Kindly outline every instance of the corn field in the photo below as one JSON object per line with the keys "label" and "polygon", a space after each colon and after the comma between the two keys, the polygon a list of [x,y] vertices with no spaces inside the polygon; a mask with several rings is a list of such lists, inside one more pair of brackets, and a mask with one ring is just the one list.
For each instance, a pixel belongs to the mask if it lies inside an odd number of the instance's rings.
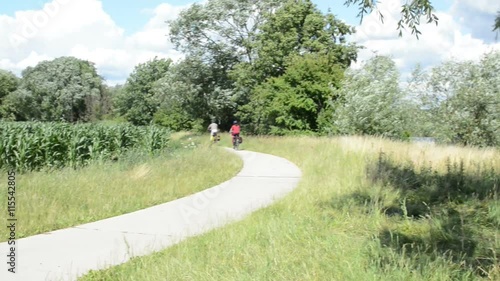
{"label": "corn field", "polygon": [[38,170],[44,167],[60,168],[65,166],[76,167],[83,166],[94,160],[104,160],[116,157],[122,153],[132,149],[150,153],[154,153],[167,147],[170,135],[168,130],[154,126],[147,126],[139,127],[127,124],[113,125],[91,124],[78,124],[74,125],[62,123],[18,122],[0,122],[0,169],[12,168],[21,171]]}

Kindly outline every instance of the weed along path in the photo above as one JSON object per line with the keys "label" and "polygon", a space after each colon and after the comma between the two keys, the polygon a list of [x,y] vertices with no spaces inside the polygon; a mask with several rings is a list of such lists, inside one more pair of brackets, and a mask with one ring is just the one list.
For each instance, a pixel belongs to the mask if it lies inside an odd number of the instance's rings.
{"label": "weed along path", "polygon": [[[296,187],[301,177],[301,170],[286,159],[270,155],[247,151],[235,151],[244,161],[243,169],[233,178],[217,186],[180,199],[135,212],[91,223],[21,239],[16,241],[15,274],[6,270],[11,267],[4,263],[0,272],[0,281],[19,280],[75,280],[90,270],[102,269],[128,261],[131,257],[149,254],[175,244],[185,239],[242,218],[254,211],[271,204],[291,191]],[[10,245],[6,242],[0,244],[0,254],[5,258],[10,251]],[[215,163],[213,168],[218,169]]]}

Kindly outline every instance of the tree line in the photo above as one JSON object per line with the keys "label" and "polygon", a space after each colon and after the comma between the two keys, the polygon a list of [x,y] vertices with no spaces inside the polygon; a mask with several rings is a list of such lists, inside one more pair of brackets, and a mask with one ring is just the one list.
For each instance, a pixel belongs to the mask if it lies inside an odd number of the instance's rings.
{"label": "tree line", "polygon": [[21,121],[27,120],[81,122],[118,118],[136,125],[158,124],[173,130],[203,130],[213,118],[224,128],[228,128],[233,120],[239,119],[247,133],[280,135],[297,134],[321,134],[325,135],[354,134],[379,135],[398,139],[414,136],[433,137],[447,143],[484,146],[499,146],[500,132],[498,118],[500,111],[500,52],[487,53],[479,62],[445,62],[429,70],[416,67],[409,80],[402,83],[400,74],[393,60],[384,56],[375,56],[358,69],[350,68],[362,46],[346,38],[356,30],[330,13],[323,13],[309,0],[296,1],[256,0],[210,0],[201,4],[194,4],[182,12],[176,20],[168,22],[170,29],[169,38],[178,50],[183,52],[185,58],[175,63],[168,59],[155,58],[136,66],[124,85],[107,87],[91,62],[71,57],[62,57],[25,69],[20,78],[6,71],[0,71],[0,115],[3,119]]}

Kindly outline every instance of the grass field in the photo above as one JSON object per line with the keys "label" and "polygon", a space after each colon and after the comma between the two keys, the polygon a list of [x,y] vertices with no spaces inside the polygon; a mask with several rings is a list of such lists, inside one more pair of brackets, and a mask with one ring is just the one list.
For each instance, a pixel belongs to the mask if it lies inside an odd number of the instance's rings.
{"label": "grass field", "polygon": [[[234,176],[243,166],[240,158],[223,150],[211,150],[205,145],[198,145],[199,139],[189,140],[188,136],[174,135],[170,149],[153,158],[148,154],[124,154],[117,163],[111,161],[94,163],[79,169],[66,168],[49,172],[30,172],[18,175],[16,183],[17,187],[16,202],[17,200],[18,238],[98,220],[130,212],[173,200],[213,186]],[[0,187],[0,202],[6,202],[7,188],[3,183]],[[7,241],[7,228],[0,228],[0,241]],[[6,203],[0,207],[1,214],[7,214]],[[6,180],[7,171],[4,178]]]}
{"label": "grass field", "polygon": [[306,138],[246,138],[245,148],[285,157],[298,165],[303,170],[303,178],[296,190],[283,200],[272,206],[258,211],[242,221],[188,240],[156,254],[133,259],[126,264],[87,274],[82,280],[345,280],[500,280],[499,258],[500,248],[500,206],[498,195],[500,166],[498,150],[481,150],[450,147],[428,147],[369,138]]}

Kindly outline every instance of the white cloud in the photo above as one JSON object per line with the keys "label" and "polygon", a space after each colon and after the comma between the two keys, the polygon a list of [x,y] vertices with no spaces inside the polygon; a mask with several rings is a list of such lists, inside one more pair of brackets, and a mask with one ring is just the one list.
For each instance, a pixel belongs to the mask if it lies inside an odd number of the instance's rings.
{"label": "white cloud", "polygon": [[[483,40],[463,31],[467,22],[455,17],[448,11],[436,11],[440,24],[423,24],[418,28],[422,33],[418,39],[409,32],[403,32],[403,37],[399,37],[396,29],[400,14],[401,0],[388,0],[380,3],[380,9],[385,18],[383,25],[374,13],[369,15],[357,29],[357,33],[352,38],[367,48],[359,53],[359,60],[364,61],[373,56],[374,52],[381,55],[389,55],[395,60],[405,78],[409,72],[418,62],[424,67],[435,65],[445,60],[477,60],[486,52],[494,49],[500,50],[500,43],[487,43]],[[486,4],[493,4],[492,1],[483,0],[476,3],[478,9],[484,9]],[[353,67],[360,67],[359,62]]]}
{"label": "white cloud", "polygon": [[454,3],[454,9],[461,7],[467,8],[470,10],[471,8],[475,10],[483,13],[495,15],[498,10],[500,10],[500,1],[496,0],[456,0]]}
{"label": "white cloud", "polygon": [[[106,77],[111,85],[123,82],[136,65],[156,57],[178,59],[183,56],[175,51],[167,36],[168,26],[165,21],[175,19],[185,6],[162,4],[153,9],[141,11],[151,18],[140,31],[126,37],[123,31],[103,9],[101,1],[95,0],[52,0],[38,10],[20,11],[13,16],[0,15],[0,53],[4,55],[0,60],[0,68],[14,71],[18,75],[25,67],[35,65],[40,61],[62,56],[74,56],[94,62],[100,74]],[[400,16],[402,0],[383,0],[378,6],[379,10],[384,16],[384,24],[381,23],[376,12],[366,16],[362,24],[351,38],[366,47],[359,55],[360,62],[370,58],[375,50],[378,54],[390,55],[402,71],[407,73],[416,63],[421,63],[425,68],[447,59],[478,59],[484,52],[494,49],[500,49],[500,44],[486,38],[495,36],[488,29],[492,23],[491,19],[500,8],[500,2],[496,0],[454,0],[449,11],[438,11],[439,26],[424,24],[420,27],[422,34],[419,41],[407,31],[401,39],[396,29]],[[472,24],[471,15],[476,16],[475,25]],[[359,61],[355,66],[359,67]]]}
{"label": "white cloud", "polygon": [[41,61],[63,56],[73,56],[94,62],[100,74],[108,78],[110,84],[122,83],[137,64],[151,59],[155,57],[178,59],[182,56],[174,50],[166,35],[169,31],[165,20],[175,18],[183,7],[178,7],[166,4],[162,4],[148,12],[151,16],[150,20],[139,32],[125,37],[124,32],[103,9],[101,1],[95,0],[53,0],[44,5],[42,9],[16,12],[13,17],[0,15],[0,52],[6,56],[0,60],[0,68],[10,70],[18,74],[27,66],[33,66]]}
{"label": "white cloud", "polygon": [[135,48],[146,48],[157,51],[170,49],[174,49],[167,36],[168,26],[166,21],[175,19],[178,15],[186,6],[174,6],[165,3],[160,5],[151,11],[144,11],[152,15],[152,17],[145,26],[143,30],[134,34],[127,39],[127,44],[128,44]]}

